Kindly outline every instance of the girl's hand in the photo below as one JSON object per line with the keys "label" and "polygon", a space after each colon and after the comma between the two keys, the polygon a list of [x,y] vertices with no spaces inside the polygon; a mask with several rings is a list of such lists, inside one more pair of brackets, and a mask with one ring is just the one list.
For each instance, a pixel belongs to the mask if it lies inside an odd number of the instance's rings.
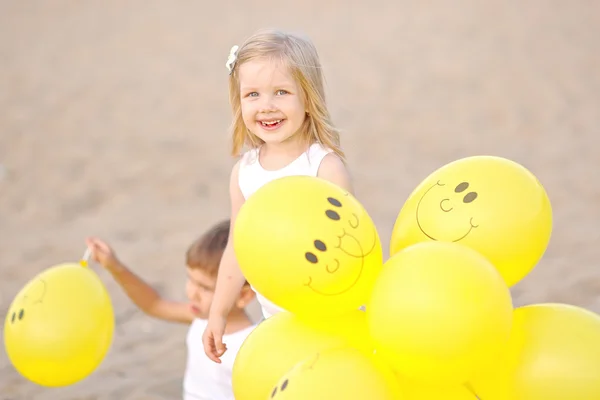
{"label": "girl's hand", "polygon": [[225,344],[221,341],[225,330],[226,319],[221,317],[209,317],[207,326],[203,334],[202,341],[206,355],[213,361],[217,363],[221,363],[220,357],[224,354],[227,349]]}
{"label": "girl's hand", "polygon": [[96,238],[86,238],[86,243],[88,247],[91,251],[91,255],[92,259],[102,265],[105,269],[111,270],[118,266],[119,262],[112,248],[108,244],[101,240]]}

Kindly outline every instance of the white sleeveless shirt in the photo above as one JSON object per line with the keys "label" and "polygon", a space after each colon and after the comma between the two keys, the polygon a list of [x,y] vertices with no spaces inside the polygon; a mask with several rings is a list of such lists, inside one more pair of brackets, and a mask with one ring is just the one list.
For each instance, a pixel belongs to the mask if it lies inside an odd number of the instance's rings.
{"label": "white sleeveless shirt", "polygon": [[234,400],[232,385],[232,371],[235,358],[243,343],[257,325],[253,325],[236,332],[225,334],[222,338],[228,348],[221,358],[222,363],[218,364],[209,359],[205,353],[202,341],[202,336],[207,324],[207,320],[195,319],[190,326],[187,336],[187,362],[183,384],[183,400]]}
{"label": "white sleeveless shirt", "polygon": [[[302,153],[299,157],[286,166],[278,170],[266,170],[260,165],[259,158],[260,148],[252,149],[244,153],[240,161],[239,170],[239,186],[243,195],[246,200],[260,188],[267,183],[279,178],[287,176],[317,176],[318,170],[324,157],[332,151],[318,143],[313,143],[306,152]],[[253,288],[256,293],[256,297],[261,306],[263,315],[265,319],[283,310],[279,307],[268,300]]]}

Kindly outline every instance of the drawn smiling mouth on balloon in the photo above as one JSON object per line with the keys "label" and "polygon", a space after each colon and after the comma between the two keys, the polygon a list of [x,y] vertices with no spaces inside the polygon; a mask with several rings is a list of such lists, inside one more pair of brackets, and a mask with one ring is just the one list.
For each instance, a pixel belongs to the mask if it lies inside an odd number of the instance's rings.
{"label": "drawn smiling mouth on balloon", "polygon": [[[423,223],[420,212],[422,211],[423,201],[431,196],[430,192],[435,188],[445,186],[445,184],[438,180],[434,185],[427,189],[419,201],[416,208],[416,221],[419,228],[423,234],[433,241],[439,241],[440,239],[431,233],[432,228],[426,230],[423,226]],[[454,242],[458,242],[467,237],[472,231],[472,230],[480,226],[473,223],[473,217],[469,217],[468,224],[468,229],[465,223],[465,229],[454,236],[454,238],[448,241]],[[455,208],[450,197],[444,197],[441,201],[432,203],[439,205],[440,212],[447,213],[451,213]],[[462,202],[468,204],[474,201],[478,196],[476,192],[469,192],[463,197]],[[453,191],[456,193],[463,193],[469,186],[469,182],[460,182]]]}

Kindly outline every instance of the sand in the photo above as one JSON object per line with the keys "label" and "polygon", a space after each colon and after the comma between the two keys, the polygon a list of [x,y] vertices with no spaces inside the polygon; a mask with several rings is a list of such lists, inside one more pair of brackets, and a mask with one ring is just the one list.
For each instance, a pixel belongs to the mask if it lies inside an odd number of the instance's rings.
{"label": "sand", "polygon": [[[228,176],[234,160],[229,157],[226,59],[230,48],[260,27],[272,26],[308,33],[319,47],[327,79],[328,100],[335,122],[344,130],[342,138],[359,198],[375,220],[387,252],[392,223],[409,193],[428,173],[450,161],[475,154],[497,154],[522,163],[539,177],[552,199],[555,221],[551,243],[541,263],[513,290],[516,305],[547,301],[568,302],[600,312],[600,180],[595,176],[600,168],[600,3],[592,0],[554,1],[374,1],[233,2],[81,1],[25,2],[0,1],[0,307],[3,316],[14,295],[35,274],[56,263],[76,260],[83,254],[85,236],[95,234],[109,241],[122,259],[168,297],[184,299],[184,252],[190,241],[211,224],[228,216]],[[105,272],[98,269],[113,299],[117,315],[116,337],[108,357],[91,377],[73,386],[54,390],[40,388],[18,376],[0,349],[0,400],[80,399],[143,400],[179,398],[185,358],[185,327],[155,321],[138,311]]]}

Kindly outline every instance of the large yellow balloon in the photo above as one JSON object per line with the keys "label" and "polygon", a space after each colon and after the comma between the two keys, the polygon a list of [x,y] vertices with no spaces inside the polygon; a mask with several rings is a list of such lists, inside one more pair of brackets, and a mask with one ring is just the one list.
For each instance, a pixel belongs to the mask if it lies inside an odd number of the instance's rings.
{"label": "large yellow balloon", "polygon": [[578,307],[564,304],[538,304],[517,308],[514,312],[514,326],[515,334],[509,343],[509,353],[511,357],[497,364],[495,373],[491,372],[486,376],[481,376],[471,383],[475,391],[483,400],[562,400],[566,399],[589,400],[596,400],[600,398],[600,315]]}
{"label": "large yellow balloon", "polygon": [[376,399],[381,400],[402,400],[397,381],[391,372],[374,362],[373,358],[352,348],[336,348],[314,354],[298,364],[289,372],[283,376],[264,400],[331,400],[335,399],[354,400]]}
{"label": "large yellow balloon", "polygon": [[421,382],[449,385],[465,383],[476,370],[494,360],[508,342],[512,319],[512,302],[509,290],[499,273],[488,260],[474,250],[456,243],[440,242],[424,242],[412,246],[392,256],[386,263],[374,286],[372,298],[367,306],[367,317],[370,331],[378,354],[385,359],[399,374]]}
{"label": "large yellow balloon", "polygon": [[366,302],[375,279],[383,264],[380,238],[371,218],[361,204],[349,193],[333,183],[319,178],[307,176],[290,176],[275,180],[262,187],[246,201],[239,211],[234,230],[234,248],[239,265],[250,284],[269,300],[287,310],[298,314],[317,315],[334,315],[357,309]]}
{"label": "large yellow balloon", "polygon": [[233,389],[236,400],[250,400],[266,398],[282,375],[310,354],[331,348],[346,346],[356,348],[365,353],[372,352],[369,340],[365,312],[354,310],[345,315],[333,317],[316,318],[308,320],[288,312],[278,313],[262,322],[245,340],[238,353],[235,360],[232,373],[232,381]]}
{"label": "large yellow balloon", "polygon": [[111,300],[103,284],[93,271],[78,264],[67,263],[54,266],[37,275],[21,289],[10,306],[5,320],[4,333],[5,347],[10,360],[19,373],[33,382],[43,386],[54,387],[70,385],[85,378],[97,368],[104,358],[111,344],[114,330],[114,315]]}
{"label": "large yellow balloon", "polygon": [[509,286],[514,285],[531,271],[545,252],[551,235],[552,225],[552,208],[545,189],[533,174],[521,165],[504,158],[489,156],[475,156],[461,159],[448,164],[431,173],[412,193],[402,208],[395,223],[390,244],[390,253],[394,254],[410,245],[425,241],[437,241],[458,242],[474,249],[486,256],[500,272]]}
{"label": "large yellow balloon", "polygon": [[404,379],[400,379],[400,387],[405,400],[478,400],[477,396],[468,388],[464,385],[458,385],[437,386],[429,384],[429,385],[416,382]]}

